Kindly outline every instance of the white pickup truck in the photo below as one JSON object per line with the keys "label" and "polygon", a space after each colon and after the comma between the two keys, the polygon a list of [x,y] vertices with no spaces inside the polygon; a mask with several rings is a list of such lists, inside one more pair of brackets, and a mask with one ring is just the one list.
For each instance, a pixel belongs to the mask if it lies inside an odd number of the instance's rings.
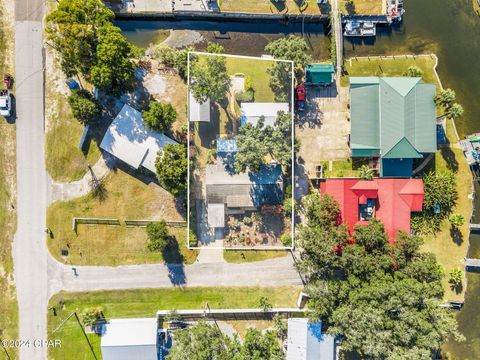
{"label": "white pickup truck", "polygon": [[11,96],[9,90],[0,90],[0,115],[4,117],[9,117],[11,114]]}

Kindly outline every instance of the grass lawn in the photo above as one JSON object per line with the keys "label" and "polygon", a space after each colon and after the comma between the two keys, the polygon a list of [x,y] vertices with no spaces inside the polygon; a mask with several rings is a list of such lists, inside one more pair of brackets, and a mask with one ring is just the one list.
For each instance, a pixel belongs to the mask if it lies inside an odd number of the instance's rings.
{"label": "grass lawn", "polygon": [[[101,306],[107,319],[115,318],[154,317],[157,310],[174,309],[200,309],[205,307],[208,302],[209,308],[251,308],[258,307],[260,297],[264,296],[268,298],[273,307],[291,307],[295,306],[301,287],[229,287],[207,288],[190,288],[105,291],[78,293],[60,293],[50,298],[49,307],[55,307],[58,315],[54,317],[51,310],[48,314],[48,330],[49,338],[62,340],[62,348],[49,349],[49,358],[57,360],[69,359],[84,360],[92,358],[91,352],[80,328],[74,317],[70,318],[58,331],[52,333],[69,314],[76,310],[79,315],[85,308]],[[88,336],[96,354],[100,356],[100,337],[90,333]]]}
{"label": "grass lawn", "polygon": [[298,14],[302,13],[307,14],[328,14],[328,7],[320,8],[317,4],[316,0],[309,0],[305,1],[305,5],[301,6],[301,2],[293,0],[287,0],[283,2],[275,2],[267,0],[219,0],[221,11],[228,12],[260,13],[275,14],[285,13],[294,14]]}
{"label": "grass lawn", "polygon": [[[67,96],[58,89],[60,82],[60,71],[55,64],[47,68],[46,74],[47,78],[46,85],[46,118],[47,122],[46,143],[46,164],[47,170],[53,180],[66,182],[77,180],[83,177],[87,170],[87,165],[94,165],[100,156],[100,151],[96,142],[91,140],[89,144],[85,144],[85,150],[88,146],[88,150],[85,155],[78,147],[79,142],[83,132],[84,126],[73,117],[69,104]],[[46,56],[53,56],[52,53]]]}
{"label": "grass lawn", "polygon": [[223,253],[225,261],[232,263],[239,263],[260,261],[265,260],[287,256],[289,253],[289,251],[281,250],[251,250],[247,251],[235,250],[224,250],[224,253]]}
{"label": "grass lawn", "polygon": [[322,161],[323,173],[323,177],[327,178],[346,177],[358,177],[359,173],[359,168],[363,165],[369,163],[363,159],[348,158],[344,160],[335,160],[331,162],[332,164],[330,171],[330,161]]}
{"label": "grass lawn", "polygon": [[346,66],[347,76],[343,76],[341,79],[342,86],[349,86],[348,76],[402,76],[405,71],[411,66],[418,66],[423,72],[423,80],[427,83],[436,83],[436,80],[433,68],[435,64],[435,58],[428,56],[424,56],[413,58],[409,57],[409,58],[399,56],[394,58],[374,58],[368,59],[364,58],[360,59],[351,58],[345,62]]}
{"label": "grass lawn", "polygon": [[227,65],[227,70],[230,75],[233,75],[240,72],[250,79],[253,88],[255,92],[255,102],[274,102],[274,94],[269,85],[270,76],[267,72],[267,69],[275,63],[274,61],[255,59],[250,59],[235,57],[226,57]]}
{"label": "grass lawn", "polygon": [[346,15],[377,15],[385,13],[382,6],[382,0],[353,0],[353,7],[346,8],[347,0],[339,0],[339,11]]}
{"label": "grass lawn", "polygon": [[[186,228],[171,228],[171,233],[176,236],[179,246],[177,250],[173,249],[165,254],[153,253],[146,249],[147,239],[144,228],[104,225],[78,225],[76,233],[71,229],[72,217],[91,217],[124,219],[150,219],[183,220],[176,208],[174,198],[166,191],[154,183],[147,184],[128,173],[119,169],[109,174],[105,181],[107,192],[107,198],[103,201],[96,199],[90,194],[70,201],[56,202],[47,209],[47,225],[52,231],[54,237],[47,240],[50,251],[54,257],[63,262],[80,265],[110,265],[152,263],[157,263],[165,260],[169,262],[179,262],[182,254],[185,262],[190,263],[196,260],[197,251],[186,249]],[[69,254],[64,260],[60,253],[62,249],[68,250]]]}
{"label": "grass lawn", "polygon": [[435,159],[436,171],[439,172],[450,170],[455,171],[458,195],[457,203],[451,213],[461,213],[467,220],[465,225],[461,227],[462,238],[461,241],[455,241],[450,234],[450,224],[447,218],[443,223],[439,233],[426,235],[424,236],[425,242],[423,250],[434,253],[444,268],[446,276],[443,281],[445,292],[445,300],[451,300],[462,299],[464,295],[464,291],[457,293],[451,289],[448,283],[448,274],[451,269],[458,267],[463,269],[463,258],[465,257],[468,241],[469,232],[468,225],[471,209],[471,200],[468,198],[472,191],[471,174],[469,167],[460,148],[454,147],[457,143],[451,121],[447,121],[447,136],[453,147],[437,151]]}
{"label": "grass lawn", "polygon": [[[9,123],[2,117],[0,117],[0,227],[0,295],[0,328],[4,332],[0,335],[2,339],[18,339],[18,312],[13,275],[12,243],[16,225],[16,215],[10,204],[15,204],[16,191],[15,176],[16,163],[15,162],[15,125]],[[13,20],[13,14],[8,14],[3,6],[0,9],[0,73],[8,72],[13,74],[14,69],[13,62],[13,36],[12,25],[5,20]],[[14,349],[8,349],[9,354],[12,358],[16,358],[18,352]],[[1,352],[3,357],[3,349]]]}

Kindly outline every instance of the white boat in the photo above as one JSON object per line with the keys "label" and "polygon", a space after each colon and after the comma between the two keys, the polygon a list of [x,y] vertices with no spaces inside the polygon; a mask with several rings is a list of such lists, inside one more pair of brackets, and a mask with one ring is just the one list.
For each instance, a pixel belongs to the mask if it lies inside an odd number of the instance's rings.
{"label": "white boat", "polygon": [[370,37],[376,35],[376,24],[371,21],[364,21],[350,20],[346,22],[344,34],[345,37]]}

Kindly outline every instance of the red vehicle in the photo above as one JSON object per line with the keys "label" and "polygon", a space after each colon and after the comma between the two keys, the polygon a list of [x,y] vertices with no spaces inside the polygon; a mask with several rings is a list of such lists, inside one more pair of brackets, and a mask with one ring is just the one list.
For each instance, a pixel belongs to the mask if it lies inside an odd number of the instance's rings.
{"label": "red vehicle", "polygon": [[305,108],[305,103],[306,93],[305,86],[303,85],[298,85],[295,90],[295,94],[296,106],[299,111],[303,111]]}

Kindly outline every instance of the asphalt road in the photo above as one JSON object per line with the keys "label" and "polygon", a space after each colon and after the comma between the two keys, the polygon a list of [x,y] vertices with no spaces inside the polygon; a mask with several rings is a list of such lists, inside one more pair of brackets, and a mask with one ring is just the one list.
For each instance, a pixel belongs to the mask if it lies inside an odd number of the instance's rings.
{"label": "asphalt road", "polygon": [[20,359],[41,360],[46,359],[46,349],[42,347],[35,347],[32,341],[46,338],[47,277],[47,251],[45,241],[46,174],[44,156],[44,127],[43,54],[42,24],[43,0],[15,0],[15,34],[16,92],[17,174],[17,201],[18,223],[13,247],[14,271],[19,310],[19,339],[30,342],[20,348]]}

